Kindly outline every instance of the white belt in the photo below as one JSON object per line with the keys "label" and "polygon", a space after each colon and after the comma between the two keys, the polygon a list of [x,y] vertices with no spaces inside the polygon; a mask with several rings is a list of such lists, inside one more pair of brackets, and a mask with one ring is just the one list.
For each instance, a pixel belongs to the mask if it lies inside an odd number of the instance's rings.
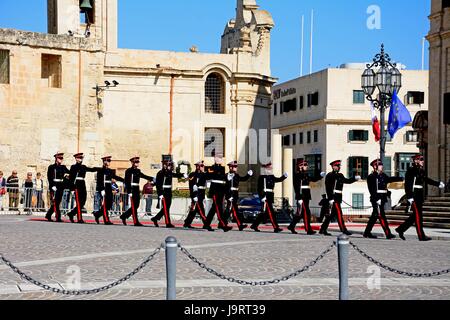
{"label": "white belt", "polygon": [[80,181],[84,181],[86,179],[82,177],[77,177],[76,180]]}
{"label": "white belt", "polygon": [[423,189],[423,186],[419,185],[414,185],[414,187],[412,188],[417,189]]}
{"label": "white belt", "polygon": [[61,179],[53,179],[53,182],[63,182],[63,180]]}
{"label": "white belt", "polygon": [[386,194],[389,192],[386,190],[378,190],[377,193],[380,194]]}
{"label": "white belt", "polygon": [[138,183],[131,183],[131,186],[140,186],[140,184]]}
{"label": "white belt", "polygon": [[239,188],[232,188],[234,187],[230,188],[231,191],[239,191]]}
{"label": "white belt", "polygon": [[308,186],[302,186],[301,189],[310,189],[310,187]]}
{"label": "white belt", "polygon": [[163,188],[166,189],[172,188],[172,185],[163,185]]}
{"label": "white belt", "polygon": [[341,190],[334,190],[334,193],[341,194],[344,192]]}
{"label": "white belt", "polygon": [[272,192],[273,194],[273,189],[264,189],[264,192]]}
{"label": "white belt", "polygon": [[201,186],[197,188],[200,190],[206,190],[206,187],[205,186]]}
{"label": "white belt", "polygon": [[106,180],[103,182],[106,184],[110,184],[113,182]]}
{"label": "white belt", "polygon": [[219,184],[224,184],[227,182],[220,180],[213,180],[210,182],[214,183]]}

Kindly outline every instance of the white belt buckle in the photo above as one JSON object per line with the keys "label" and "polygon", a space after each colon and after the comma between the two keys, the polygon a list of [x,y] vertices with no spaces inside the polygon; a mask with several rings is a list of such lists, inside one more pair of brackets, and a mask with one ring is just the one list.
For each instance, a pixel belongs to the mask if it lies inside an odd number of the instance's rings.
{"label": "white belt buckle", "polygon": [[200,190],[205,190],[206,188],[207,187],[201,186],[197,188]]}
{"label": "white belt buckle", "polygon": [[423,186],[419,185],[414,185],[414,187],[412,188],[417,189],[423,189]]}
{"label": "white belt buckle", "polygon": [[131,186],[140,186],[140,184],[136,183],[131,183]]}
{"label": "white belt buckle", "polygon": [[310,187],[308,186],[302,186],[301,189],[310,189]]}
{"label": "white belt buckle", "polygon": [[239,188],[230,188],[231,191],[239,191]]}
{"label": "white belt buckle", "polygon": [[104,183],[111,184],[112,182],[107,180],[105,181],[104,182]]}
{"label": "white belt buckle", "polygon": [[378,190],[377,193],[382,194],[386,194],[389,192],[386,190]]}
{"label": "white belt buckle", "polygon": [[75,179],[79,181],[84,181],[85,179],[86,178],[78,177]]}
{"label": "white belt buckle", "polygon": [[334,193],[341,194],[343,193],[342,190],[334,190]]}
{"label": "white belt buckle", "polygon": [[165,189],[172,188],[172,185],[163,185],[164,190]]}
{"label": "white belt buckle", "polygon": [[264,189],[264,192],[273,192],[273,189]]}

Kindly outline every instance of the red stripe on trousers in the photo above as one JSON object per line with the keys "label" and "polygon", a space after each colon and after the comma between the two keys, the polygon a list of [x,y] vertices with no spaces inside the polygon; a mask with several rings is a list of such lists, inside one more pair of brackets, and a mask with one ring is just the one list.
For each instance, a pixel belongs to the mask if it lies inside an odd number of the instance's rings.
{"label": "red stripe on trousers", "polygon": [[383,228],[384,232],[387,237],[388,233],[387,227],[383,218],[381,214],[381,208],[378,208],[379,212],[379,216],[380,222]]}
{"label": "red stripe on trousers", "polygon": [[221,226],[225,226],[225,225],[221,217],[217,203],[216,198],[216,196],[213,196],[214,203],[216,208],[216,213],[220,222]]}
{"label": "red stripe on trousers", "polygon": [[53,193],[53,203],[55,215],[57,220],[59,220],[59,219],[56,203],[56,193]]}
{"label": "red stripe on trousers", "polygon": [[310,231],[308,225],[307,221],[308,223],[307,216],[306,207],[303,202],[302,208],[303,206],[304,218],[304,223],[305,229],[308,233]]}
{"label": "red stripe on trousers", "polygon": [[344,228],[343,218],[342,213],[339,207],[339,205],[340,204],[336,203],[335,204],[337,210],[338,218],[339,225],[341,230],[345,229]]}
{"label": "red stripe on trousers", "polygon": [[132,216],[134,224],[138,223],[137,222],[136,214],[135,209],[133,198],[131,196],[130,200],[131,202]]}
{"label": "red stripe on trousers", "polygon": [[104,219],[104,223],[109,222],[109,219],[107,214],[106,205],[106,200],[104,197],[103,202],[103,207]]}
{"label": "red stripe on trousers", "polygon": [[238,226],[239,228],[241,225],[241,223],[237,215],[235,208],[233,204],[231,204],[233,213],[234,216]]}
{"label": "red stripe on trousers", "polygon": [[77,217],[78,221],[81,221],[82,217],[81,216],[80,204],[79,202],[78,191],[76,188],[75,192],[75,196],[77,205]]}
{"label": "red stripe on trousers", "polygon": [[199,203],[197,201],[197,205],[199,212],[199,213],[204,223],[206,221],[206,217],[202,210],[201,211],[201,207]]}
{"label": "red stripe on trousers", "polygon": [[421,232],[421,226],[419,216],[419,212],[417,206],[415,202],[413,202],[413,210],[415,210],[416,220],[416,228],[420,239],[424,238]]}
{"label": "red stripe on trousers", "polygon": [[275,224],[272,214],[271,209],[270,211],[270,206],[266,204],[267,208],[271,222],[274,229],[277,227]]}
{"label": "red stripe on trousers", "polygon": [[169,218],[167,210],[165,198],[163,196],[163,208],[165,216],[166,225],[169,224]]}

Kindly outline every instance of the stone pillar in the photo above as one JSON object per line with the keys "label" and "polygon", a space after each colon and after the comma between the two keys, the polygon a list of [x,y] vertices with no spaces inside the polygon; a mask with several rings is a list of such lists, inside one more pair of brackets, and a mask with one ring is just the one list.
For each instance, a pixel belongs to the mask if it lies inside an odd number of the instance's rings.
{"label": "stone pillar", "polygon": [[283,150],[283,173],[285,172],[289,174],[288,178],[283,182],[282,190],[283,188],[282,194],[283,198],[289,199],[288,200],[290,205],[293,205],[293,171],[293,161],[292,163],[293,155],[293,149],[291,148],[286,148],[284,149]]}
{"label": "stone pillar", "polygon": [[79,32],[80,22],[79,4],[78,0],[47,0],[48,24],[48,33],[53,34],[68,34],[69,30],[75,33]]}
{"label": "stone pillar", "polygon": [[[280,177],[283,174],[282,169],[282,157],[283,153],[282,142],[282,135],[280,134],[274,134],[272,137],[272,148],[271,153],[272,155],[273,173],[276,177]],[[283,194],[283,190],[282,185],[278,183],[278,184],[275,185],[274,194],[275,198],[281,198]]]}
{"label": "stone pillar", "polygon": [[118,7],[117,0],[104,0],[106,5],[105,8],[106,13],[105,17],[106,21],[103,21],[104,30],[103,31],[103,41],[104,45],[107,51],[115,51],[118,47]]}

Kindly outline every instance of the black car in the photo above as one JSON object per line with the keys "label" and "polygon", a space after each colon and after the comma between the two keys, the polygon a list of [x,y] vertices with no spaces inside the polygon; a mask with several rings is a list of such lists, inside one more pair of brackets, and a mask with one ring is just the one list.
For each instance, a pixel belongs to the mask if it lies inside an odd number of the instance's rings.
{"label": "black car", "polygon": [[[242,214],[244,223],[253,223],[258,215],[261,213],[262,207],[262,202],[258,196],[254,196],[252,197],[242,198],[239,203],[239,212]],[[274,205],[274,208],[276,212],[277,218],[278,223],[290,223],[292,220],[291,216],[293,211],[288,207],[283,208],[282,206],[278,206]],[[270,221],[268,219],[263,223],[269,223]]]}

